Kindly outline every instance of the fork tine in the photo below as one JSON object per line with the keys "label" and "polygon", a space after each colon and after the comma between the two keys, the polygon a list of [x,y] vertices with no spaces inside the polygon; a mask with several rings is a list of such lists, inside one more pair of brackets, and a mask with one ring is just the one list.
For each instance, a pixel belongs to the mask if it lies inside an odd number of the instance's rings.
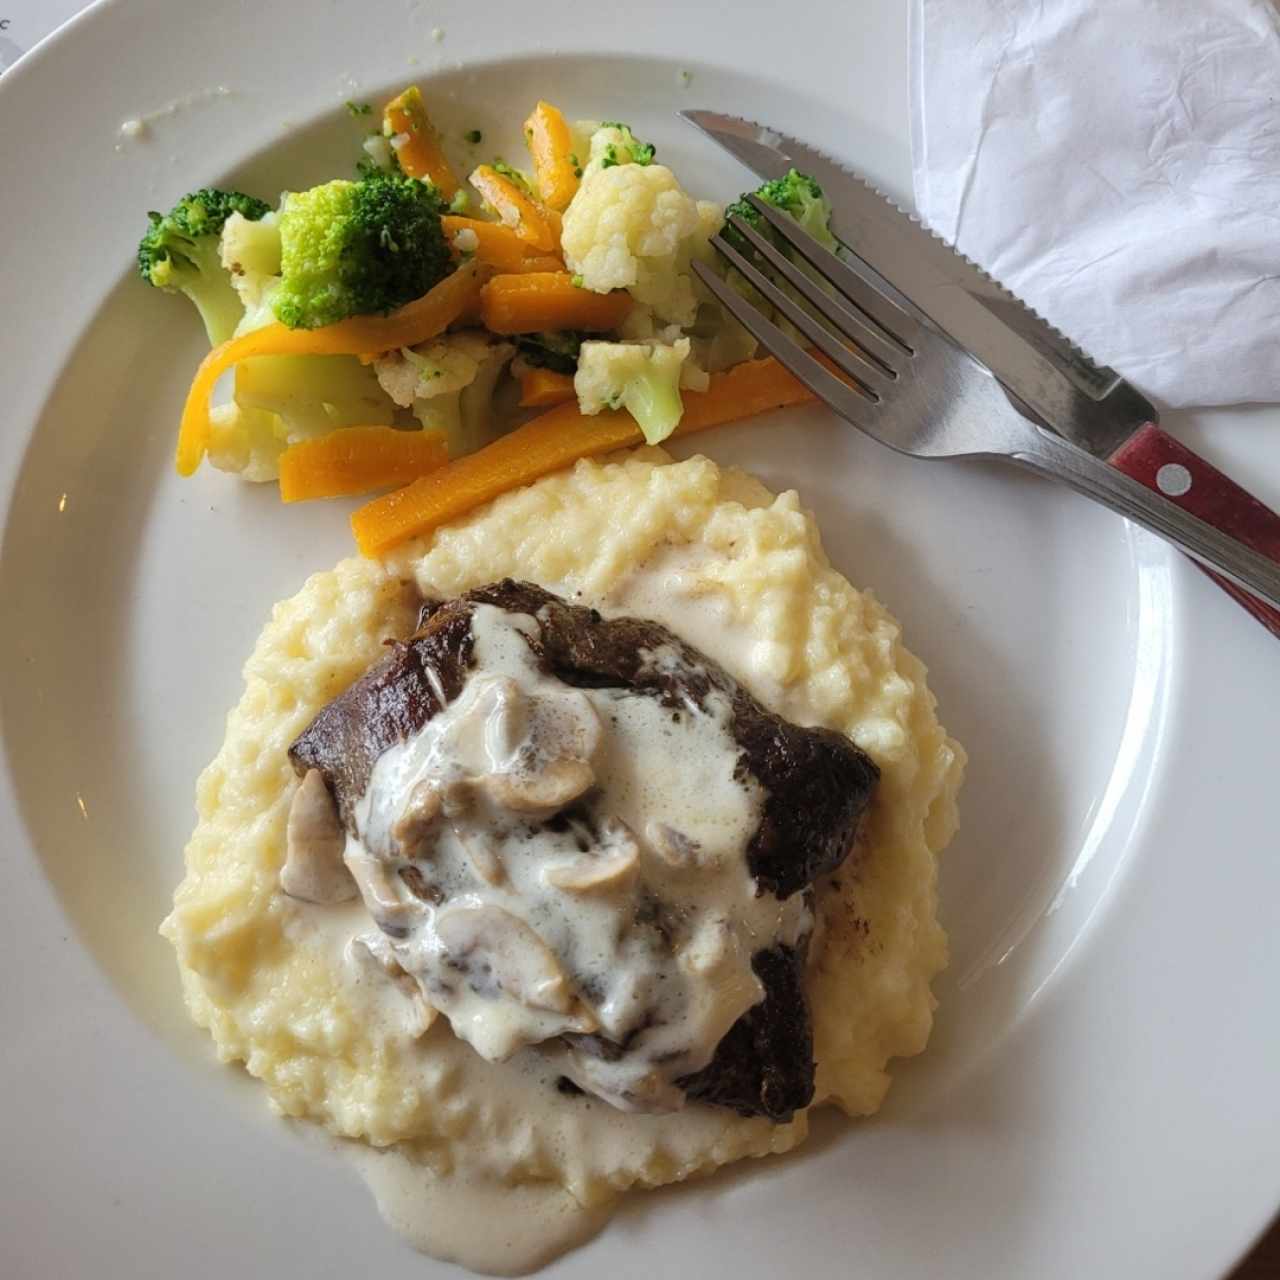
{"label": "fork tine", "polygon": [[706,264],[695,260],[691,268],[728,311],[769,351],[805,385],[849,422],[866,430],[863,424],[872,420],[878,409],[877,402],[864,386],[851,386],[833,375],[819,362],[803,350]]}
{"label": "fork tine", "polygon": [[[846,374],[868,389],[876,399],[889,393],[891,383],[897,376],[895,369],[878,358],[850,348],[793,301],[774,282],[718,234],[710,242],[774,308],[782,314]],[[823,305],[816,304],[824,315],[844,310],[816,288],[812,291],[823,299]],[[887,354],[887,345],[882,341],[874,341],[878,350]],[[803,277],[803,273],[793,268],[794,275]],[[775,252],[770,259],[783,257]]]}
{"label": "fork tine", "polygon": [[[902,361],[901,353],[873,335],[847,311],[809,280],[810,291],[823,301],[814,303],[820,313],[837,326],[844,320],[855,333],[850,336],[857,346],[850,348],[799,306],[751,261],[739,253],[722,235],[712,237],[712,244],[742,275],[749,284],[760,293],[821,351],[847,374],[869,389],[877,398],[888,394],[888,384],[897,379],[897,372],[889,362],[895,354]],[[804,272],[788,262],[787,280],[805,279]],[[787,261],[772,247],[767,256],[770,261]]]}
{"label": "fork tine", "polygon": [[920,323],[914,316],[905,311],[845,262],[802,229],[796,221],[753,194],[747,196],[748,201],[792,247],[796,249],[810,264],[856,307],[865,313],[904,347],[906,354],[913,354]]}
{"label": "fork tine", "polygon": [[903,356],[909,356],[912,352],[897,336],[883,329],[862,311],[852,310],[820,287],[813,278],[784,255],[752,226],[738,215],[732,215],[728,222],[776,272],[784,277],[817,311],[838,328],[891,376]]}

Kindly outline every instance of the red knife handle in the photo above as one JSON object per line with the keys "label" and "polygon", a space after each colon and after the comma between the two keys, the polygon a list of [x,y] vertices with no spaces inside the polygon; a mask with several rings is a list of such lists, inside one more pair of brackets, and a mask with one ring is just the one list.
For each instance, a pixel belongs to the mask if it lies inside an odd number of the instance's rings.
{"label": "red knife handle", "polygon": [[[1280,517],[1248,492],[1153,423],[1146,423],[1109,457],[1109,464],[1188,512],[1268,558],[1280,563]],[[1203,566],[1198,566],[1272,633],[1280,638],[1280,613],[1247,591]]]}

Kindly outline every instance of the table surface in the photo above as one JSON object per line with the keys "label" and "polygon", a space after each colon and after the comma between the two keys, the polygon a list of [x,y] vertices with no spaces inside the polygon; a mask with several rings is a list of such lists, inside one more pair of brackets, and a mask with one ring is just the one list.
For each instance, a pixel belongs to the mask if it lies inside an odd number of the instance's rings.
{"label": "table surface", "polygon": [[1230,1278],[1230,1280],[1280,1280],[1280,1218],[1279,1216],[1270,1229]]}
{"label": "table surface", "polygon": [[[45,35],[86,7],[88,0],[0,0],[0,74],[24,52]],[[1233,1273],[1228,1280],[1280,1280],[1280,1217]]]}

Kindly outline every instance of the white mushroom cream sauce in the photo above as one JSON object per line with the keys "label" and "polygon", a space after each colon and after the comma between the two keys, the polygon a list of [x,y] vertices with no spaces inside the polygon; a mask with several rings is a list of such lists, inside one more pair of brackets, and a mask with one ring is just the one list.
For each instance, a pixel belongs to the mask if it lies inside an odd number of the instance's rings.
{"label": "white mushroom cream sauce", "polygon": [[[459,695],[419,731],[381,755],[353,812],[358,835],[348,840],[344,858],[381,933],[356,939],[384,958],[389,955],[418,982],[427,1003],[448,1017],[454,1033],[490,1062],[551,1040],[555,1068],[585,1090],[625,1110],[670,1111],[685,1104],[679,1079],[707,1066],[723,1034],[764,994],[750,964],[754,953],[781,943],[794,946],[813,924],[801,893],[784,901],[758,891],[744,855],[759,822],[761,792],[753,778],[740,772],[729,697],[713,688],[699,706],[686,691],[675,705],[628,688],[575,688],[538,668],[536,618],[480,603],[471,610],[471,671]],[[678,671],[688,660],[675,645],[662,645],[640,656],[646,665]]]}

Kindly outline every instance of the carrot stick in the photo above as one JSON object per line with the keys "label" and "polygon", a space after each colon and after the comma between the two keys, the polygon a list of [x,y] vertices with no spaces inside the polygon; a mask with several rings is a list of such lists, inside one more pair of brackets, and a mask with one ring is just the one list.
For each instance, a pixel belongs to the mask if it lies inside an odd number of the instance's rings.
{"label": "carrot stick", "polygon": [[535,367],[528,369],[520,375],[521,396],[519,402],[520,407],[547,407],[565,403],[575,398],[574,381],[572,376],[548,369]]}
{"label": "carrot stick", "polygon": [[457,192],[459,184],[444,154],[439,135],[428,115],[418,86],[410,86],[384,107],[384,134],[390,139],[402,171],[409,176],[428,180],[434,184],[447,201]]}
{"label": "carrot stick", "polygon": [[559,110],[545,101],[539,101],[524,126],[526,140],[533,160],[536,179],[543,202],[551,209],[561,211],[570,203],[579,186],[581,168],[572,155],[572,138],[567,122]]}
{"label": "carrot stick", "polygon": [[553,254],[532,253],[511,268],[507,274],[527,274],[548,273],[557,274],[565,272],[565,265],[562,258]]}
{"label": "carrot stick", "polygon": [[548,271],[564,271],[564,262],[555,255],[540,253],[512,229],[497,222],[447,214],[442,220],[446,234],[452,239],[459,231],[469,230],[475,234],[477,245],[475,252],[476,259],[503,272]]}
{"label": "carrot stick", "polygon": [[517,236],[541,252],[553,252],[559,245],[559,215],[541,206],[514,182],[489,165],[480,165],[470,174],[470,181],[486,202],[494,209],[503,225],[513,230]]}
{"label": "carrot stick", "polygon": [[254,356],[300,354],[374,354],[400,347],[415,345],[438,335],[476,303],[484,276],[478,263],[466,263],[423,296],[385,317],[359,316],[313,330],[290,329],[276,322],[228,341],[211,350],[198,367],[183,409],[175,464],[180,475],[189,476],[199,467],[207,448],[209,429],[209,397],[220,375],[241,360]]}
{"label": "carrot stick", "polygon": [[434,431],[400,430],[385,426],[358,426],[336,430],[325,436],[292,445],[281,454],[279,480],[281,501],[291,502],[364,493],[376,489],[402,485],[447,463],[448,451],[442,434]]}
{"label": "carrot stick", "polygon": [[[638,443],[644,438],[634,420],[624,411],[606,411],[591,417],[582,416],[575,403],[555,407],[473,454],[466,455],[396,491],[365,504],[352,515],[351,523],[359,549],[367,556],[380,555],[409,538],[422,535],[504,493],[588,457]],[[744,363],[711,377],[708,391],[684,393],[684,413],[675,435],[684,435],[785,406],[811,401],[815,397],[772,357]]]}
{"label": "carrot stick", "polygon": [[577,286],[568,272],[540,272],[496,275],[480,290],[481,323],[493,333],[506,334],[552,331],[564,329],[602,331],[616,328],[632,309],[632,299],[624,289],[603,295]]}

